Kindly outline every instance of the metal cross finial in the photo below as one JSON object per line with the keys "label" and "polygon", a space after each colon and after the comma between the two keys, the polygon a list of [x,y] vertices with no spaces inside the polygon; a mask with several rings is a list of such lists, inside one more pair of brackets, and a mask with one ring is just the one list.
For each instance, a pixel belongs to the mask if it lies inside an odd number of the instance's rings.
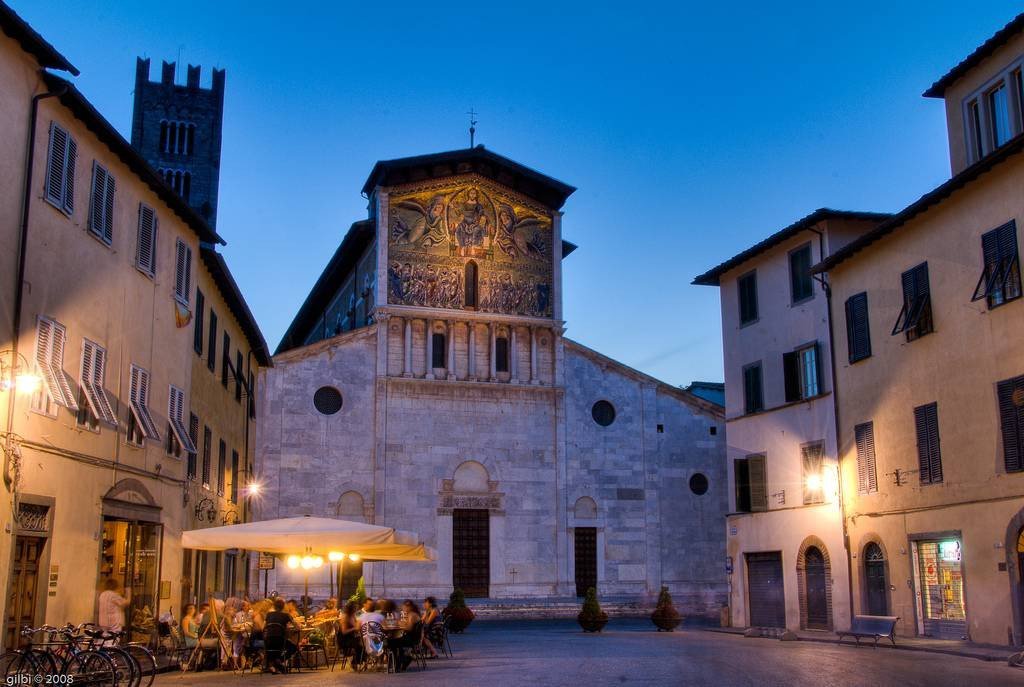
{"label": "metal cross finial", "polygon": [[478,122],[475,118],[477,114],[472,107],[471,110],[466,113],[470,118],[470,148],[474,148],[475,134],[475,127]]}

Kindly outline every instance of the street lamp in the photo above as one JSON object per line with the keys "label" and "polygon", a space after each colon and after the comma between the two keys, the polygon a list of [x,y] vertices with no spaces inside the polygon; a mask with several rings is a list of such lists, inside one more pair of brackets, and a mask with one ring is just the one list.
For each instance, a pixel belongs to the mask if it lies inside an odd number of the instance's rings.
{"label": "street lamp", "polygon": [[32,394],[40,389],[42,382],[41,376],[31,371],[27,359],[18,352],[16,360],[21,360],[13,365],[4,359],[14,351],[9,350],[0,352],[0,386],[5,392],[12,389],[21,394]]}

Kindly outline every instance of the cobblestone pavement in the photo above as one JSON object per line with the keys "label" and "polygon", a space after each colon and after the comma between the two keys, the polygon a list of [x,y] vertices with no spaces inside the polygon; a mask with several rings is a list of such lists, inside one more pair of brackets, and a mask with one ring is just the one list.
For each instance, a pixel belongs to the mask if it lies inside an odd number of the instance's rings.
{"label": "cobblestone pavement", "polygon": [[717,687],[786,685],[841,686],[912,686],[969,685],[973,687],[1024,685],[1024,669],[1010,668],[1004,663],[915,651],[758,639],[691,629],[659,634],[648,621],[614,619],[602,634],[584,635],[573,621],[475,622],[464,635],[453,636],[454,658],[429,661],[426,672],[412,670],[403,674],[354,674],[349,670],[305,672],[281,676],[220,673],[172,673],[159,676],[154,687],[215,687],[256,684],[307,687],[362,685],[501,686],[505,685],[589,687],[599,685],[705,685]]}

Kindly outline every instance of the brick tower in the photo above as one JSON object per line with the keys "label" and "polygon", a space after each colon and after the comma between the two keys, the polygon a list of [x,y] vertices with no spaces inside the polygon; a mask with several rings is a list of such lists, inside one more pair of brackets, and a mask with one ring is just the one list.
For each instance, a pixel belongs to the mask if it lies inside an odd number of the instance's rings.
{"label": "brick tower", "polygon": [[161,81],[149,81],[150,59],[137,58],[137,63],[131,138],[131,143],[182,197],[214,228],[216,223],[224,96],[225,71],[213,69],[210,89],[200,88],[200,66],[188,65],[185,86],[175,83],[175,63],[162,62]]}

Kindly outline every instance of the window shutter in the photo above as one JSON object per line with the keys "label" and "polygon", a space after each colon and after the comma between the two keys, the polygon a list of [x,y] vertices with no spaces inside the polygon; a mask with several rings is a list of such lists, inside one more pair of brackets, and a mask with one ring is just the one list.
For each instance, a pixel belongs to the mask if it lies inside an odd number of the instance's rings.
{"label": "window shutter", "polygon": [[169,389],[168,418],[171,428],[179,443],[185,451],[191,455],[195,453],[196,449],[191,437],[191,433],[186,428],[183,421],[184,409],[184,391],[170,384]]}
{"label": "window shutter", "polygon": [[132,365],[131,369],[129,394],[131,411],[142,434],[147,438],[159,441],[160,435],[148,407],[150,380],[148,371],[136,366]]}
{"label": "window shutter", "polygon": [[753,455],[748,457],[751,509],[752,512],[762,512],[767,510],[767,493],[765,460],[765,456],[761,455]]}
{"label": "window shutter", "polygon": [[199,420],[195,413],[190,413],[189,430],[189,436],[193,445],[193,450],[188,453],[187,464],[187,479],[195,480],[196,474],[197,453]]}
{"label": "window shutter", "polygon": [[104,389],[106,349],[84,338],[81,377],[81,382],[88,405],[96,417],[116,427],[118,421]]}
{"label": "window shutter", "polygon": [[876,463],[872,421],[855,426],[855,438],[857,454],[858,487],[859,493],[872,493],[877,491]]}
{"label": "window shutter", "polygon": [[919,473],[921,483],[939,483],[943,480],[939,441],[937,417],[937,404],[933,403],[915,408],[915,423],[919,463]]}
{"label": "window shutter", "polygon": [[191,288],[190,269],[191,271],[191,248],[186,245],[181,239],[177,239],[176,244],[176,263],[175,286],[175,296],[183,304],[188,305]]}
{"label": "window shutter", "polygon": [[74,209],[74,198],[75,168],[77,157],[77,145],[73,138],[67,136],[67,150],[65,163],[64,182],[63,209],[69,214],[72,214]]}
{"label": "window shutter", "polygon": [[820,342],[816,342],[813,347],[815,359],[814,360],[814,374],[815,376],[813,388],[813,395],[817,395],[823,392],[822,376],[823,372],[822,353]]}
{"label": "window shutter", "polygon": [[1001,382],[997,385],[1001,432],[1003,441],[1004,465],[1007,472],[1015,472],[1024,469],[1022,462],[1022,443],[1022,435],[1024,428],[1022,421],[1022,406],[1024,406],[1024,376]]}
{"label": "window shutter", "polygon": [[66,168],[68,133],[55,122],[51,122],[47,173],[45,187],[45,195],[47,200],[63,209],[64,187],[64,176]]}
{"label": "window shutter", "polygon": [[108,172],[106,175],[106,182],[103,202],[104,206],[103,238],[107,244],[112,244],[113,232],[114,200],[116,189],[116,181]]}
{"label": "window shutter", "polygon": [[204,325],[205,321],[205,298],[203,293],[197,289],[196,291],[195,314],[193,325],[194,327],[194,339],[193,344],[195,352],[201,356],[203,352]]}
{"label": "window shutter", "polygon": [[846,309],[848,344],[848,355],[850,364],[871,356],[871,347],[868,314],[868,304],[866,291],[850,297],[846,302]]}
{"label": "window shutter", "polygon": [[207,345],[207,364],[208,368],[212,373],[215,369],[216,365],[217,329],[217,325],[218,319],[211,306],[208,340]]}
{"label": "window shutter", "polygon": [[152,208],[140,203],[139,208],[138,243],[138,249],[137,264],[140,270],[151,276],[155,275],[157,220],[155,212]]}
{"label": "window shutter", "polygon": [[53,322],[51,328],[51,349],[49,363],[49,367],[59,394],[54,400],[72,411],[77,411],[79,408],[67,376],[64,371],[63,366],[64,352],[66,340],[66,330],[63,325]]}
{"label": "window shutter", "polygon": [[204,426],[204,439],[203,452],[202,475],[202,483],[204,487],[209,488],[210,484],[211,466],[212,434],[209,426]]}
{"label": "window shutter", "polygon": [[225,489],[226,467],[226,443],[222,438],[219,442],[218,451],[218,462],[217,467],[218,471],[217,490],[217,494],[223,496]]}
{"label": "window shutter", "polygon": [[103,237],[103,216],[105,208],[104,200],[105,196],[107,171],[94,160],[92,171],[92,191],[90,200],[89,215],[89,227],[92,232],[99,237]]}
{"label": "window shutter", "polygon": [[799,367],[799,356],[797,352],[789,352],[783,354],[783,363],[785,394],[785,399],[787,402],[796,401],[801,398]]}

